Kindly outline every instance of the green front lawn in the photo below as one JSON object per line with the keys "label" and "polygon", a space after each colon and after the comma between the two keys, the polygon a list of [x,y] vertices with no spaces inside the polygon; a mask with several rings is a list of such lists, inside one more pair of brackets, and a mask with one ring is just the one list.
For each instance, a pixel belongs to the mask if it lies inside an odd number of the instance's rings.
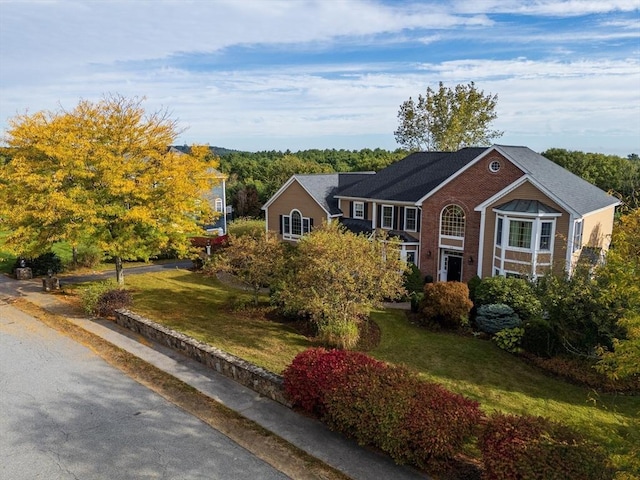
{"label": "green front lawn", "polygon": [[[427,379],[440,383],[452,390],[478,400],[487,413],[497,410],[513,413],[541,415],[572,426],[606,447],[618,468],[628,471],[640,470],[640,397],[605,395],[551,378],[516,357],[501,350],[489,341],[442,332],[433,332],[410,324],[402,311],[387,310],[373,313],[372,317],[381,329],[381,343],[368,354],[385,361],[405,364],[418,371]],[[281,372],[297,353],[313,345],[312,341],[296,332],[289,324],[266,320],[261,315],[232,307],[250,301],[251,296],[231,289],[212,279],[180,270],[126,277],[126,282],[133,291],[134,311],[275,372]]]}

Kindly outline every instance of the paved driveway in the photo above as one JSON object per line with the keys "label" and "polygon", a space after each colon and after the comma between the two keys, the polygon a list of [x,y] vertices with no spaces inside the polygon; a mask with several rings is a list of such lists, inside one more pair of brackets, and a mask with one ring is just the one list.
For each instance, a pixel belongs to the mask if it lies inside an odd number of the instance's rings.
{"label": "paved driveway", "polygon": [[0,300],[0,479],[151,479],[282,479],[286,477],[204,423],[184,412],[107,364],[89,350],[67,338]]}

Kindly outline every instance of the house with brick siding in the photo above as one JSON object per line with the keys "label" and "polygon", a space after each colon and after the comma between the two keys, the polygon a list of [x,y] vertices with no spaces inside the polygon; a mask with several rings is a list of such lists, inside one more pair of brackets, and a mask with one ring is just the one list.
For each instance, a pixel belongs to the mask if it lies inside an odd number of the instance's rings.
{"label": "house with brick siding", "polygon": [[582,255],[595,262],[609,247],[617,199],[526,147],[494,145],[490,147],[464,148],[455,152],[420,152],[414,153],[378,172],[341,173],[292,176],[264,205],[267,229],[277,232],[283,241],[295,242],[323,222],[339,221],[354,232],[367,234],[381,229],[401,239],[402,258],[417,265],[423,274],[440,281],[467,281],[475,275],[482,277],[500,275],[533,278],[552,268],[571,271]]}

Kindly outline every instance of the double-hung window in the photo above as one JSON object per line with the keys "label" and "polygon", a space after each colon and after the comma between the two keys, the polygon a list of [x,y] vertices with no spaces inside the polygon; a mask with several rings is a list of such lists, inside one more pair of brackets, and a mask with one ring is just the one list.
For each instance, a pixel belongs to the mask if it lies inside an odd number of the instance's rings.
{"label": "double-hung window", "polygon": [[582,249],[583,224],[583,220],[579,220],[574,223],[573,247],[573,252]]}
{"label": "double-hung window", "polygon": [[417,208],[413,207],[405,207],[405,216],[404,231],[417,231]]}
{"label": "double-hung window", "polygon": [[364,202],[353,202],[353,218],[358,219],[364,219],[365,217],[364,206]]}
{"label": "double-hung window", "polygon": [[393,206],[387,205],[383,205],[382,210],[381,227],[384,229],[393,229],[393,214],[394,210]]}
{"label": "double-hung window", "polygon": [[553,222],[541,222],[540,227],[539,250],[544,251],[549,251],[551,248],[552,230]]}

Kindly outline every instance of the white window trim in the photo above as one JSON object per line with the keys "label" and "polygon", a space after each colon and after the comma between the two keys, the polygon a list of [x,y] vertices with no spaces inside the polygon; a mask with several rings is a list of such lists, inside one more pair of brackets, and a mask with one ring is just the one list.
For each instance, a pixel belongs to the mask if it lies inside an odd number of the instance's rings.
{"label": "white window trim", "polygon": [[[457,204],[448,204],[440,210],[439,223],[439,236],[442,240],[442,238],[447,239],[464,240],[467,226],[466,221],[466,214],[461,206]],[[463,228],[463,236],[451,235],[447,235],[442,233],[443,225],[443,215],[446,209],[451,206],[459,207],[463,214],[464,225]]]}
{"label": "white window trim", "polygon": [[[407,231],[415,232],[417,231],[418,223],[418,208],[416,207],[405,207],[404,212],[404,230]],[[415,214],[414,220],[415,224],[414,228],[410,229],[407,225],[408,213],[409,211],[413,211]]]}
{"label": "white window trim", "polygon": [[224,204],[222,198],[216,198],[215,201],[215,211],[219,213],[222,213],[224,208]]}
{"label": "white window trim", "polygon": [[[391,230],[393,229],[394,221],[394,210],[395,210],[393,205],[382,205],[381,208],[381,216],[380,220],[381,226],[382,229]],[[391,211],[391,225],[389,226],[385,226],[385,209],[390,209]]]}
{"label": "white window trim", "polygon": [[584,229],[584,225],[583,218],[574,222],[572,243],[572,247],[571,251],[574,253],[581,249],[582,249],[582,244]]}
{"label": "white window trim", "polygon": [[[364,202],[353,202],[353,218],[356,219],[364,219],[365,217],[364,213],[365,206]],[[360,214],[357,213],[357,207],[362,207],[362,213]]]}
{"label": "white window trim", "polygon": [[[283,215],[282,224],[282,235],[283,239],[288,240],[294,240],[296,241],[309,232],[311,228],[311,221],[309,217],[304,217],[300,211],[296,209],[292,209],[289,215]],[[301,235],[291,233],[292,222],[291,219],[294,213],[300,214],[301,222]],[[285,225],[287,218],[288,220],[288,231]]]}
{"label": "white window trim", "polygon": [[[496,216],[495,227],[495,234],[497,237],[497,230],[498,220],[502,219],[503,223],[502,234],[502,245],[498,245],[497,238],[494,241],[494,250],[499,248],[501,253],[500,257],[495,257],[499,262],[500,268],[494,267],[503,275],[510,273],[515,274],[522,274],[522,271],[516,272],[504,269],[506,259],[506,251],[512,251],[525,253],[531,255],[531,262],[515,260],[509,260],[511,264],[527,265],[531,267],[531,275],[535,276],[538,265],[546,265],[547,263],[538,263],[538,254],[550,255],[550,261],[549,265],[551,265],[554,256],[557,221],[556,217],[542,216],[532,217],[510,216],[501,214]],[[530,244],[530,248],[513,247],[509,245],[509,239],[510,225],[512,221],[524,221],[531,222],[532,226]],[[540,243],[543,223],[551,223],[551,227],[549,249],[540,249]]]}

